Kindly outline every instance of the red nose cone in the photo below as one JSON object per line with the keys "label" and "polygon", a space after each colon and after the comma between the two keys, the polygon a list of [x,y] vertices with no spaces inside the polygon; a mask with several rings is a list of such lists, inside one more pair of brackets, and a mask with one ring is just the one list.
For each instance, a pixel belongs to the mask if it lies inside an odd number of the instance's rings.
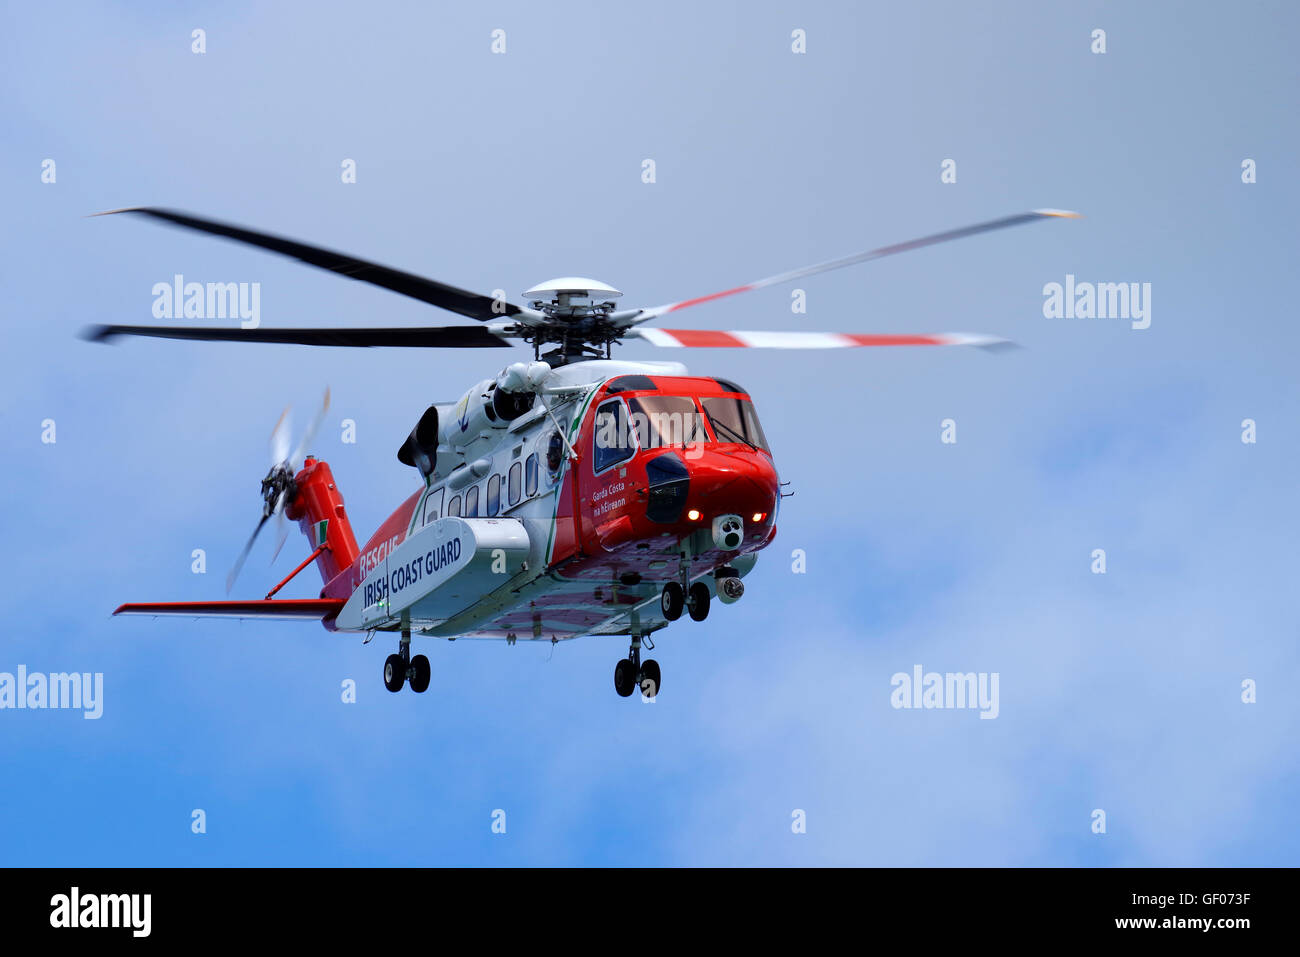
{"label": "red nose cone", "polygon": [[683,456],[690,476],[690,491],[683,516],[688,526],[709,528],[714,518],[724,515],[739,515],[744,525],[744,541],[751,541],[754,536],[765,538],[775,516],[779,485],[777,474],[771,458],[764,452],[746,449],[724,451],[705,448]]}

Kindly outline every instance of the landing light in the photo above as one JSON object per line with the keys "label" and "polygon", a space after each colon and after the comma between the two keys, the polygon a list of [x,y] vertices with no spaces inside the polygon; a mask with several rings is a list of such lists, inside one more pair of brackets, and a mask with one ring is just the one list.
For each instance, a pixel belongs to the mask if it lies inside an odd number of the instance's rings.
{"label": "landing light", "polygon": [[766,517],[765,513],[761,512],[757,512],[752,515],[752,521],[755,523],[761,523]]}
{"label": "landing light", "polygon": [[697,521],[700,519],[701,515],[700,511],[696,509],[692,509],[687,512],[687,516],[688,520],[693,521]]}

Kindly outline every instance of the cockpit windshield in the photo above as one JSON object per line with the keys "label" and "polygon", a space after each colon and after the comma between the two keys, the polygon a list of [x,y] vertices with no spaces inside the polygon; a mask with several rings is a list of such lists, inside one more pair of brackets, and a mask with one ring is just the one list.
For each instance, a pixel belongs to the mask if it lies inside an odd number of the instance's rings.
{"label": "cockpit windshield", "polygon": [[715,397],[701,397],[701,403],[719,442],[729,442],[745,444],[771,454],[761,427],[751,402],[733,397]]}
{"label": "cockpit windshield", "polygon": [[655,395],[646,395],[630,399],[631,423],[637,434],[640,448],[680,447],[702,444],[709,440],[701,415],[690,397]]}

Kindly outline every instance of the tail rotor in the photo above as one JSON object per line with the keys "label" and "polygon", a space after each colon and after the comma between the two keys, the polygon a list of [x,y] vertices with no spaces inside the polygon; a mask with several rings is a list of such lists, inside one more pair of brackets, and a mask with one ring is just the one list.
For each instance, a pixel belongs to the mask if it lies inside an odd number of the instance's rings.
{"label": "tail rotor", "polygon": [[261,483],[262,515],[228,575],[226,581],[226,589],[229,594],[261,530],[274,517],[276,521],[277,535],[272,561],[277,557],[287,537],[288,529],[284,513],[296,493],[295,475],[302,464],[308,448],[323,421],[330,405],[330,393],[327,387],[321,406],[313,417],[297,446],[290,455],[290,410],[286,408],[272,432],[270,439],[271,467]]}

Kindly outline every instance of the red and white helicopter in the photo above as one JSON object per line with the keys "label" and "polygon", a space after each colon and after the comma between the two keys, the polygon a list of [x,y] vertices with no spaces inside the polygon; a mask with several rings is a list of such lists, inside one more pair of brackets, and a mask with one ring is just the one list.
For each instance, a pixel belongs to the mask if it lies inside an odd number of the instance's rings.
{"label": "red and white helicopter", "polygon": [[[284,417],[273,434],[273,465],[262,483],[263,514],[227,582],[227,592],[261,529],[271,518],[298,522],[312,553],[262,600],[122,604],[113,614],[315,620],[334,632],[399,634],[399,649],[384,662],[385,687],[425,692],[431,680],[428,657],[409,653],[411,636],[557,640],[590,635],[631,636],[630,651],[614,668],[617,694],[655,696],[662,685],[658,662],[641,659],[642,642],[686,612],[697,622],[707,617],[712,601],[736,602],[759,551],[774,540],[781,496],[777,469],[747,390],[723,378],[690,375],[681,363],[613,360],[612,344],[634,337],[660,347],[736,347],[798,349],[912,345],[1006,346],[1006,339],[970,334],[873,334],[791,331],[726,332],[642,327],[648,321],[701,303],[946,241],[1072,213],[1041,208],[806,267],[708,295],[651,308],[616,309],[617,289],[590,279],[562,277],[524,292],[526,308],[304,243],[156,207],[111,211],[137,214],[264,248],[447,309],[483,324],[451,327],[235,329],[109,325],[92,327],[85,335],[96,342],[123,336],[362,347],[505,347],[512,338],[533,346],[533,362],[516,361],[470,388],[456,403],[428,406],[398,450],[398,459],[418,472],[422,483],[360,547],[329,465],[305,454],[329,400],[291,454]],[[314,560],[324,582],[318,599],[276,599],[275,593]]]}

